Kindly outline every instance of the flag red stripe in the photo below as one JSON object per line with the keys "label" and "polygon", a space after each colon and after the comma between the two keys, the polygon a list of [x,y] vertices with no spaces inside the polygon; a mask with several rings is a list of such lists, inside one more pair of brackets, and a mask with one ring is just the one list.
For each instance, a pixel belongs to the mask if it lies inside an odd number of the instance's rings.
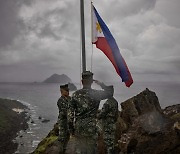
{"label": "flag red stripe", "polygon": [[107,44],[107,40],[103,37],[98,37],[97,41],[95,43],[97,48],[99,48],[107,57],[111,62],[115,68],[115,69],[118,74],[119,76],[120,74],[120,73],[115,61],[113,56],[112,53],[111,49],[108,43]]}

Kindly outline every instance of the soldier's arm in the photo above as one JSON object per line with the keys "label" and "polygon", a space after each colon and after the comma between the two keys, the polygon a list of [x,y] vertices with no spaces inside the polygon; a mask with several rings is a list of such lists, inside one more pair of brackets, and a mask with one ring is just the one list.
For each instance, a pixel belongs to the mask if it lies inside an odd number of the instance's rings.
{"label": "soldier's arm", "polygon": [[76,104],[74,98],[73,100],[73,96],[69,102],[69,123],[68,121],[69,129],[71,134],[74,134],[74,126],[75,114]]}
{"label": "soldier's arm", "polygon": [[101,112],[99,113],[97,117],[98,119],[102,119],[106,118],[106,116],[110,110],[109,105],[110,104],[105,103],[102,108]]}
{"label": "soldier's arm", "polygon": [[66,131],[63,126],[64,124],[64,120],[65,122],[67,117],[66,116],[65,109],[63,105],[63,103],[61,99],[59,99],[57,105],[59,109],[58,123],[59,127],[59,134],[58,139],[59,141],[64,142],[65,138],[65,131]]}
{"label": "soldier's arm", "polygon": [[69,110],[68,117],[69,115],[69,122],[72,123],[73,123],[74,119],[74,108],[70,107]]}
{"label": "soldier's arm", "polygon": [[60,117],[65,116],[65,113],[66,109],[62,100],[60,98],[57,103],[57,104],[59,111],[59,116],[62,116]]}
{"label": "soldier's arm", "polygon": [[113,96],[114,91],[114,87],[111,85],[112,86],[107,86],[103,83],[96,80],[95,79],[95,83],[99,85],[103,90],[97,90],[95,96],[98,97],[96,98],[100,100],[107,99]]}
{"label": "soldier's arm", "polygon": [[76,107],[76,102],[74,98],[74,95],[73,95],[70,100],[69,103],[69,109],[71,113],[70,115],[72,119],[74,118],[74,114]]}
{"label": "soldier's arm", "polygon": [[68,122],[73,122],[74,120],[74,108],[72,104],[73,104],[72,99],[73,98],[69,97],[68,102]]}

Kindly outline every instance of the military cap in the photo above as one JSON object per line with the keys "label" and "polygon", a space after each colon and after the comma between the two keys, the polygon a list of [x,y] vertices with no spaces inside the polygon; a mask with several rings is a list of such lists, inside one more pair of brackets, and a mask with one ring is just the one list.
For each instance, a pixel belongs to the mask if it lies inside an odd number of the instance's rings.
{"label": "military cap", "polygon": [[86,71],[82,73],[82,79],[91,80],[93,80],[93,73],[89,71]]}
{"label": "military cap", "polygon": [[63,84],[65,85],[60,85],[60,89],[69,90],[68,85],[69,84]]}

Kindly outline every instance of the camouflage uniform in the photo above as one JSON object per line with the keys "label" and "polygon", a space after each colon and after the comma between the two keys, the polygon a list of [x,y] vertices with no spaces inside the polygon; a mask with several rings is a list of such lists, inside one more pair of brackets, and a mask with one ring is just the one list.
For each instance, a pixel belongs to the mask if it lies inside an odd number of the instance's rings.
{"label": "camouflage uniform", "polygon": [[104,133],[103,134],[104,142],[106,147],[107,153],[108,154],[114,154],[115,152],[115,137],[116,123],[118,116],[118,102],[112,97],[105,102],[101,111],[98,116],[98,119],[102,119],[102,124]]}
{"label": "camouflage uniform", "polygon": [[113,87],[111,86],[105,86],[103,83],[101,86],[103,90],[96,90],[89,88],[84,88],[76,91],[72,96],[71,107],[74,109],[75,113],[75,128],[76,148],[76,153],[81,154],[95,154],[97,145],[96,146],[97,138],[96,117],[99,106],[101,100],[108,98],[112,96]]}
{"label": "camouflage uniform", "polygon": [[65,152],[66,148],[70,135],[69,129],[70,117],[69,119],[70,114],[72,114],[69,109],[69,103],[71,98],[69,97],[67,98],[63,96],[61,96],[58,101],[57,103],[59,110],[58,122],[59,126],[59,135],[58,140],[61,142],[60,147],[60,153],[64,154],[63,153]]}

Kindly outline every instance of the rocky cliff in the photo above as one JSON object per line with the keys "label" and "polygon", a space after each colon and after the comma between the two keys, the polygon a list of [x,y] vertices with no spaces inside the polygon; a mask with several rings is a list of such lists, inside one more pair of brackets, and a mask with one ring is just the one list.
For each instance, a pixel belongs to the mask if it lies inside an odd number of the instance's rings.
{"label": "rocky cliff", "polygon": [[21,131],[19,130],[24,130],[28,128],[28,124],[27,123],[28,119],[26,117],[26,113],[23,111],[28,108],[16,100],[1,99],[0,97],[0,153],[9,154],[13,153],[16,151],[18,144],[13,142],[12,140],[17,136],[17,132]]}
{"label": "rocky cliff", "polygon": [[[117,129],[116,134],[116,139],[117,143],[116,147],[117,153],[132,153],[139,154],[143,153],[150,154],[180,153],[180,104],[167,107],[165,109],[161,109],[158,99],[155,93],[147,89],[137,95],[131,98],[126,101],[121,103],[122,110],[119,114],[118,120],[116,124]],[[36,150],[32,154],[47,154],[51,151],[51,154],[58,154],[58,147],[59,145],[57,140],[58,130],[57,124],[55,124],[54,127],[48,135],[38,146]],[[100,135],[98,141],[98,154],[104,154],[104,145],[102,135]],[[68,144],[66,153],[70,154],[74,154],[74,139],[72,136]]]}

